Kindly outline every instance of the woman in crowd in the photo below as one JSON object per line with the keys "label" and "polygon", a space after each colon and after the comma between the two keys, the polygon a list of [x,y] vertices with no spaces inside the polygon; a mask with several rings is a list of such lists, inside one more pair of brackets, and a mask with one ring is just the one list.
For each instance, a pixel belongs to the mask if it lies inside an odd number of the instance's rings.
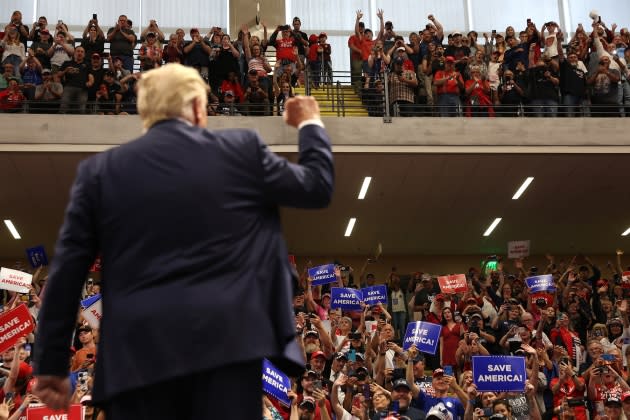
{"label": "woman in crowd", "polygon": [[2,64],[12,64],[16,76],[19,76],[19,66],[26,58],[25,46],[20,41],[20,35],[17,28],[14,24],[10,24],[5,27],[5,36],[0,42],[0,48],[3,49],[2,58]]}

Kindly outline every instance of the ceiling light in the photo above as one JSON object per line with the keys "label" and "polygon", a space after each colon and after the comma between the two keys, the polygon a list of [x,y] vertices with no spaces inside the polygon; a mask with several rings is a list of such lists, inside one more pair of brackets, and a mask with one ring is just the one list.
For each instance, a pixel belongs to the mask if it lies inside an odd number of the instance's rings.
{"label": "ceiling light", "polygon": [[7,219],[8,220],[4,220],[4,222],[7,227],[11,233],[15,240],[16,239],[21,239],[21,237],[13,224],[11,220]]}
{"label": "ceiling light", "polygon": [[630,228],[627,229],[627,230],[622,233],[622,236],[628,236],[630,233]]}
{"label": "ceiling light", "polygon": [[502,218],[496,218],[492,223],[487,229],[484,233],[483,236],[489,236],[499,223],[501,222]]}
{"label": "ceiling light", "polygon": [[358,198],[359,200],[363,200],[365,197],[370,184],[372,178],[370,177],[365,177],[361,188],[359,194]]}
{"label": "ceiling light", "polygon": [[515,200],[519,199],[534,179],[534,177],[528,177],[516,192],[512,198],[514,200]]}
{"label": "ceiling light", "polygon": [[356,218],[350,218],[345,232],[344,236],[347,237],[351,236],[356,220]]}

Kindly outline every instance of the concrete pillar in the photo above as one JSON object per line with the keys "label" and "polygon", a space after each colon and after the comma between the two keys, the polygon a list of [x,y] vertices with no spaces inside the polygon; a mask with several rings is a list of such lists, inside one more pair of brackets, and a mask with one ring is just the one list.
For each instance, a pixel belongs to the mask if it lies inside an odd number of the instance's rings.
{"label": "concrete pillar", "polygon": [[252,34],[259,35],[262,39],[262,25],[256,25],[257,4],[258,6],[260,19],[267,23],[269,37],[277,25],[291,22],[285,22],[286,18],[285,13],[285,0],[259,0],[255,1],[249,0],[230,0],[229,13],[229,32],[235,38],[243,23],[247,24]]}

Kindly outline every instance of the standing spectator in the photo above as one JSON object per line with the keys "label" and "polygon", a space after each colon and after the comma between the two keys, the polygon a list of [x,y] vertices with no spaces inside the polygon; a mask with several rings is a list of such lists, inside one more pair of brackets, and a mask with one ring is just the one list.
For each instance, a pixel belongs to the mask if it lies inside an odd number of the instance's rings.
{"label": "standing spectator", "polygon": [[123,63],[123,67],[128,71],[133,72],[134,64],[134,51],[137,39],[135,33],[128,25],[128,20],[126,15],[120,15],[116,25],[108,30],[107,35],[107,40],[110,44],[110,55],[121,57]]}
{"label": "standing spectator", "polygon": [[146,33],[146,38],[139,50],[139,55],[141,71],[144,71],[159,67],[162,63],[162,47],[158,40],[158,35],[153,32]]}
{"label": "standing spectator", "polygon": [[400,340],[404,339],[405,329],[407,324],[406,319],[407,310],[404,292],[400,286],[400,278],[396,275],[392,273],[391,280],[391,309],[392,319],[396,337]]}
{"label": "standing spectator", "polygon": [[91,57],[95,53],[103,55],[104,50],[105,36],[96,19],[92,19],[91,18],[83,32],[81,46],[86,50],[86,56]]}
{"label": "standing spectator", "polygon": [[511,70],[506,70],[503,76],[503,80],[498,89],[498,95],[500,103],[500,107],[498,111],[498,116],[515,117],[518,115],[520,105],[522,104],[525,98],[526,90],[526,78],[521,78],[517,79]]}
{"label": "standing spectator", "polygon": [[32,100],[34,97],[36,86],[40,85],[43,81],[42,76],[42,66],[36,58],[31,56],[21,63],[19,68],[23,83],[23,92],[28,100]]}
{"label": "standing spectator", "polygon": [[464,86],[464,82],[460,73],[455,70],[455,58],[451,56],[447,56],[445,60],[445,69],[437,71],[434,77],[433,84],[437,87],[439,114],[443,117],[449,116],[454,117],[458,115],[461,106],[460,97],[460,93]]}
{"label": "standing spectator", "polygon": [[[194,68],[198,71],[204,79],[208,79],[214,71],[214,67],[210,73],[209,71],[209,58],[213,53],[213,52],[208,41],[201,37],[200,33],[198,28],[191,28],[190,31],[191,41],[186,42],[183,48],[184,58],[184,62],[185,64]],[[212,86],[214,89],[218,88],[218,83]]]}
{"label": "standing spectator", "polygon": [[[301,37],[296,36],[289,25],[282,25],[277,27],[270,37],[269,42],[272,45],[276,47],[276,61],[286,62],[287,61],[291,63],[292,67],[292,72],[295,73],[298,69],[297,65],[298,59],[298,46],[302,41]],[[280,33],[281,37],[277,37]]]}
{"label": "standing spectator", "polygon": [[557,117],[558,101],[558,97],[560,81],[557,71],[559,66],[550,56],[543,54],[537,62],[533,60],[534,54],[534,50],[530,47],[530,68],[528,69],[529,77],[529,97],[532,109],[535,116],[540,117],[544,116],[553,117]]}
{"label": "standing spectator", "polygon": [[298,56],[300,61],[304,66],[307,49],[309,47],[308,36],[305,32],[301,31],[301,20],[298,16],[294,17],[292,22],[294,39],[296,40],[296,44],[298,49]]}
{"label": "standing spectator", "polygon": [[8,81],[8,87],[4,90],[0,92],[0,110],[7,112],[18,112],[22,111],[22,106],[26,98],[21,89],[18,79],[14,77],[10,77]]}
{"label": "standing spectator", "polygon": [[279,85],[276,81],[276,77],[274,72],[274,86],[273,90],[275,99],[276,115],[280,116],[283,115],[285,102],[290,98],[294,96],[293,92],[292,87],[289,81],[285,80],[281,80]]}
{"label": "standing spectator", "polygon": [[365,26],[364,22],[359,22],[359,28],[358,26],[359,33],[355,33],[349,37],[347,44],[350,51],[351,77],[351,82],[354,87],[356,92],[358,92],[362,89],[363,85],[361,81],[363,61],[361,48],[360,37],[365,31]]}
{"label": "standing spectator", "polygon": [[[61,99],[63,92],[63,88],[62,84],[54,80],[50,69],[45,69],[42,71],[43,83],[36,87],[34,100],[37,102],[31,104],[31,108],[35,108],[38,112],[51,113],[58,111],[59,107],[59,100]],[[41,102],[43,103],[38,103],[37,101]]]}
{"label": "standing spectator", "polygon": [[184,56],[183,49],[179,45],[179,39],[176,33],[169,36],[169,41],[167,45],[165,45],[162,54],[163,59],[165,63],[184,63]]}
{"label": "standing spectator", "polygon": [[463,45],[462,38],[462,33],[458,31],[452,32],[452,39],[453,45],[449,45],[444,52],[445,55],[454,57],[455,61],[455,68],[459,73],[463,75],[467,67],[471,51],[468,46]]}
{"label": "standing spectator", "polygon": [[55,36],[54,41],[47,53],[50,58],[51,69],[54,75],[66,62],[71,60],[75,50],[71,43],[66,41],[66,32],[58,32]]}
{"label": "standing spectator", "polygon": [[443,309],[442,314],[442,326],[439,343],[440,359],[440,364],[442,367],[446,366],[450,366],[453,368],[454,372],[461,373],[455,356],[460,340],[463,335],[463,328],[461,322],[456,322],[451,308],[448,307]]}
{"label": "standing spectator", "polygon": [[238,60],[240,56],[239,52],[230,41],[230,38],[228,34],[223,34],[221,37],[221,45],[219,49],[215,51],[210,74],[210,84],[214,89],[218,89],[222,82],[227,79],[230,73],[235,73],[238,79],[241,80],[241,76],[239,69]]}
{"label": "standing spectator", "polygon": [[577,114],[582,115],[582,103],[586,96],[587,72],[586,66],[578,58],[577,52],[570,51],[565,59],[562,49],[559,50],[560,68],[560,88],[562,95],[562,101],[564,106],[563,113],[568,117],[573,117]]}
{"label": "standing spectator", "polygon": [[70,370],[75,371],[86,368],[88,364],[93,363],[96,357],[97,349],[92,329],[89,325],[84,325],[77,329],[77,334],[82,347],[74,353]]}
{"label": "standing spectator", "polygon": [[246,25],[242,25],[242,30],[244,34],[243,41],[244,54],[247,61],[247,74],[253,70],[256,71],[260,85],[264,89],[270,94],[271,94],[273,87],[270,79],[268,75],[272,70],[268,60],[263,54],[262,48],[260,44],[250,44],[250,34]]}
{"label": "standing spectator", "polygon": [[[29,31],[28,27],[23,24],[22,13],[16,10],[12,13],[10,21],[10,25],[15,26],[19,37],[19,41],[23,46],[25,53],[28,40]],[[17,68],[19,62],[15,67]]]}
{"label": "standing spectator", "polygon": [[494,109],[492,103],[490,84],[482,74],[480,67],[473,67],[471,70],[471,78],[465,82],[466,108],[465,113],[467,117],[474,116],[490,117],[494,116]]}
{"label": "standing spectator", "polygon": [[103,66],[103,60],[101,56],[96,53],[92,53],[90,60],[90,65],[89,72],[92,76],[94,80],[93,85],[88,88],[88,101],[93,102],[96,100],[96,92],[100,87],[103,81],[105,70]]}
{"label": "standing spectator", "polygon": [[37,21],[33,25],[28,37],[28,39],[32,41],[33,42],[39,42],[40,40],[40,35],[41,31],[45,30],[49,30],[47,28],[47,18],[44,16],[40,16]]}
{"label": "standing spectator", "polygon": [[155,19],[151,19],[148,26],[143,30],[140,36],[140,41],[143,42],[145,41],[148,34],[153,32],[156,36],[158,44],[163,44],[165,41],[165,35],[160,29]]}
{"label": "standing spectator", "polygon": [[88,88],[94,84],[94,78],[89,72],[89,65],[84,61],[85,55],[85,50],[79,46],[74,50],[74,59],[63,64],[59,71],[60,77],[64,78],[64,89],[60,109],[60,113],[66,113],[71,108],[78,107],[79,114],[85,113],[88,96]]}
{"label": "standing spectator", "polygon": [[610,68],[611,60],[609,56],[601,56],[599,60],[599,66],[594,74],[587,79],[588,84],[593,86],[591,97],[591,101],[594,106],[592,112],[594,116],[603,117],[614,117],[619,116],[618,95],[618,90],[620,78],[620,74],[618,70]]}
{"label": "standing spectator", "polygon": [[[403,70],[404,59],[401,57],[396,57],[393,61],[393,69],[389,76],[389,97],[392,110],[397,106],[400,110],[400,116],[406,117],[414,115],[413,107],[415,102],[414,91],[418,84],[415,72],[409,69]],[[404,308],[405,304],[401,301],[400,305]]]}
{"label": "standing spectator", "polygon": [[51,68],[50,58],[47,53],[52,45],[52,41],[50,33],[47,28],[40,31],[38,36],[39,40],[37,41],[33,41],[28,51],[30,56],[33,56],[38,59],[43,68],[47,69]]}
{"label": "standing spectator", "polygon": [[26,58],[25,44],[20,43],[20,35],[17,26],[14,24],[9,24],[5,29],[5,37],[0,42],[0,46],[3,50],[2,57],[2,64],[12,64],[15,72],[17,72],[20,65]]}

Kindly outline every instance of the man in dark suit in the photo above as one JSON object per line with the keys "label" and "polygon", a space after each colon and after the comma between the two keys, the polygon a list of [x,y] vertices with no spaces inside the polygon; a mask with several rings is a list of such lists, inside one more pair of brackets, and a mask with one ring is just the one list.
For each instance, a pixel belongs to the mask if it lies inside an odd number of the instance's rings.
{"label": "man in dark suit", "polygon": [[80,163],[58,240],[40,315],[35,363],[36,392],[50,408],[66,407],[69,403],[68,352],[80,294],[89,267],[99,252],[103,259],[103,310],[93,400],[105,408],[107,419],[202,419],[219,418],[252,419],[261,417],[262,358],[268,358],[288,374],[296,374],[305,364],[295,340],[296,329],[291,308],[292,278],[278,212],[278,205],[316,209],[329,205],[335,180],[330,142],[319,117],[318,103],[311,97],[299,97],[286,102],[284,122],[299,129],[299,164],[292,164],[271,152],[256,133],[250,130],[207,131],[207,86],[195,70],[175,63],[144,73],[140,80],[137,106],[146,131],[142,137]]}

